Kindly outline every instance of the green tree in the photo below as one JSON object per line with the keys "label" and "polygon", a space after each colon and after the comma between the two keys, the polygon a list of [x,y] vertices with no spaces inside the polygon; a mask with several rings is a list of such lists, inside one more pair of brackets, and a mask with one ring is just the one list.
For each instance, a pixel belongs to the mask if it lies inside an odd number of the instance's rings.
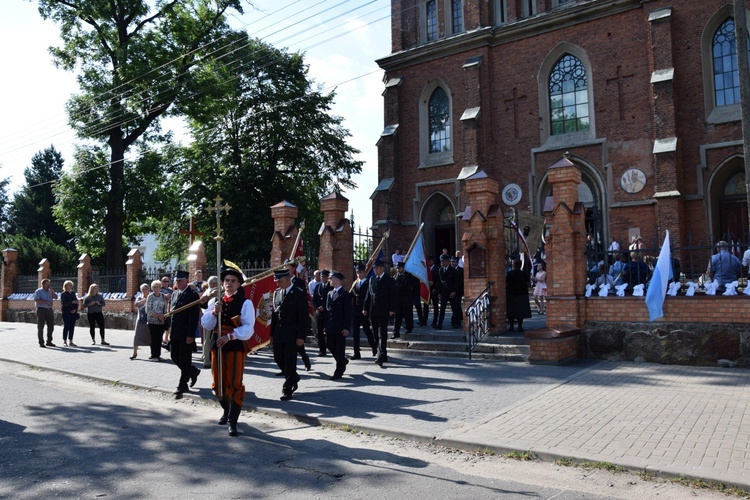
{"label": "green tree", "polygon": [[288,53],[235,32],[234,58],[231,63],[219,57],[195,76],[213,91],[200,100],[182,103],[181,108],[188,117],[194,140],[186,152],[185,167],[181,184],[186,187],[182,202],[193,207],[198,203],[202,229],[209,233],[215,226],[215,217],[204,210],[218,194],[234,208],[222,220],[227,229],[224,235],[223,254],[230,259],[254,259],[268,254],[273,226],[269,207],[283,200],[296,205],[310,232],[316,233],[322,219],[319,200],[324,195],[344,187],[355,187],[350,176],[361,171],[361,162],[352,159],[358,151],[346,143],[349,133],[342,125],[342,118],[329,114],[335,93],[323,93],[308,77],[308,70],[301,54]]}
{"label": "green tree", "polygon": [[55,63],[66,70],[77,71],[81,92],[68,101],[69,120],[80,137],[106,144],[109,157],[99,166],[105,166],[105,197],[95,209],[103,210],[104,238],[107,264],[108,268],[121,268],[125,260],[122,254],[123,236],[130,214],[125,209],[124,204],[127,191],[125,154],[138,140],[148,140],[148,133],[159,133],[159,121],[180,98],[195,99],[193,70],[197,64],[209,61],[215,48],[211,41],[221,44],[222,35],[228,31],[224,15],[232,9],[242,13],[241,0],[74,0],[39,0],[39,12],[44,19],[51,19],[60,26],[61,46],[50,48]]}
{"label": "green tree", "polygon": [[9,216],[9,204],[8,187],[10,183],[9,177],[4,179],[0,180],[0,233],[3,233],[7,231],[7,228]]}
{"label": "green tree", "polygon": [[73,250],[74,246],[71,234],[66,231],[65,227],[58,223],[53,212],[53,208],[56,204],[56,198],[53,189],[54,184],[58,181],[62,173],[64,162],[62,155],[51,145],[43,151],[37,153],[32,157],[31,166],[24,169],[25,185],[14,196],[8,210],[8,233],[13,234],[21,234],[31,238],[46,237],[57,245]]}
{"label": "green tree", "polygon": [[21,275],[36,275],[41,260],[45,258],[49,261],[55,274],[71,274],[75,273],[78,260],[76,253],[70,249],[56,243],[46,236],[36,237],[31,237],[21,234],[12,234],[5,237],[1,243],[6,247],[10,247],[18,250],[17,266]]}
{"label": "green tree", "polygon": [[[55,192],[60,200],[55,209],[55,215],[76,238],[78,251],[99,260],[104,256],[101,243],[105,237],[106,204],[109,178],[106,166],[107,151],[98,145],[76,148],[74,165],[71,171],[63,174]],[[123,236],[130,243],[139,244],[139,237],[146,233],[155,232],[159,229],[160,220],[174,217],[175,206],[179,206],[178,199],[179,186],[173,185],[170,180],[174,173],[179,150],[174,146],[167,144],[157,150],[140,150],[135,161],[127,162],[123,182],[124,199],[123,204],[125,211],[130,214],[123,228]],[[121,244],[117,251],[123,260],[127,252],[127,246]]]}

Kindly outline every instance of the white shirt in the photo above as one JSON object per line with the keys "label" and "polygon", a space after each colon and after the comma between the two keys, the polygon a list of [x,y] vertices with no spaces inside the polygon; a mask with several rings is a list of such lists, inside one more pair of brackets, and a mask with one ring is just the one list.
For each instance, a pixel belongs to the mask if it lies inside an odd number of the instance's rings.
{"label": "white shirt", "polygon": [[750,249],[749,249],[745,251],[745,252],[742,259],[742,266],[748,267],[749,265],[750,267]]}
{"label": "white shirt", "polygon": [[311,297],[314,296],[314,292],[316,288],[321,282],[321,281],[312,280],[309,284],[308,286],[309,292]]}
{"label": "white shirt", "polygon": [[617,241],[613,241],[610,245],[608,249],[608,250],[613,252],[615,251],[619,251],[619,244]]}
{"label": "white shirt", "polygon": [[[242,324],[234,329],[232,333],[236,339],[245,341],[250,339],[254,332],[254,327],[256,316],[254,306],[251,299],[247,299],[243,304],[240,315]],[[208,306],[201,318],[202,327],[208,330],[212,330],[216,327],[217,317],[213,315],[214,306],[216,299],[209,300]]]}

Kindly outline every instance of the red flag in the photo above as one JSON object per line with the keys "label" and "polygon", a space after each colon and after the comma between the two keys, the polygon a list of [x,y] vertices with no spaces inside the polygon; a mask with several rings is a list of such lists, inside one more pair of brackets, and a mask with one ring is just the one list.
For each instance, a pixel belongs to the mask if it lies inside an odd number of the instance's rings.
{"label": "red flag", "polygon": [[256,319],[254,327],[254,333],[249,340],[250,350],[254,351],[266,345],[270,342],[270,327],[273,310],[273,293],[277,286],[272,274],[265,278],[254,283],[243,286],[245,297],[252,301],[256,312]]}

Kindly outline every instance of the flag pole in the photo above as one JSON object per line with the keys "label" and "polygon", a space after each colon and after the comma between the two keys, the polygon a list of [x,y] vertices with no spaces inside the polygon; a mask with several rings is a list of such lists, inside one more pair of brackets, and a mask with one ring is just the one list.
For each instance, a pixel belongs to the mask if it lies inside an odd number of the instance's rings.
{"label": "flag pole", "polygon": [[407,252],[404,256],[404,261],[406,261],[411,253],[422,230],[424,225],[424,221],[420,226]]}
{"label": "flag pole", "polygon": [[[269,276],[274,274],[274,271],[285,269],[283,265],[280,265],[248,278],[243,282],[243,286],[253,284]],[[301,234],[305,227],[305,223],[304,220],[301,224],[292,252],[289,258],[294,260],[294,254],[296,253],[299,243],[301,239]]]}
{"label": "flag pole", "polygon": [[[369,272],[373,264],[387,239],[389,238],[390,231],[385,231],[382,238],[378,245],[372,253],[365,266],[365,275]],[[351,287],[349,291],[351,293],[354,289],[357,280],[354,280]]]}
{"label": "flag pole", "polygon": [[[216,244],[216,255],[217,273],[220,277],[221,271],[221,242],[223,241],[221,223],[221,213],[225,211],[227,214],[232,207],[228,204],[221,205],[222,198],[218,196],[214,199],[215,204],[206,208],[207,213],[214,212],[216,216],[216,234],[215,238]],[[218,344],[218,338],[221,336],[222,310],[220,306],[217,310],[217,324],[215,332],[217,382],[218,382],[216,390],[217,397],[220,401],[223,400],[223,376],[222,357],[221,348]],[[216,298],[216,304],[222,305],[221,301],[222,287],[217,285]]]}
{"label": "flag pole", "polygon": [[305,221],[302,221],[294,244],[289,259],[294,259],[297,249],[301,239],[301,235],[303,231],[305,228]]}

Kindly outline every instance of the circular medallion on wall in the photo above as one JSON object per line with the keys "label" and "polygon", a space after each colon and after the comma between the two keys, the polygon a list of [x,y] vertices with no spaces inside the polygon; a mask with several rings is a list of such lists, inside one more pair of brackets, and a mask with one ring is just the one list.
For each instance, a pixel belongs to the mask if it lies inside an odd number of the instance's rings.
{"label": "circular medallion on wall", "polygon": [[502,199],[505,204],[509,206],[513,206],[519,203],[522,196],[522,192],[521,188],[518,184],[512,183],[505,186],[502,192]]}
{"label": "circular medallion on wall", "polygon": [[621,186],[624,191],[632,194],[640,192],[646,186],[646,177],[643,171],[637,168],[632,168],[623,173],[621,180]]}

